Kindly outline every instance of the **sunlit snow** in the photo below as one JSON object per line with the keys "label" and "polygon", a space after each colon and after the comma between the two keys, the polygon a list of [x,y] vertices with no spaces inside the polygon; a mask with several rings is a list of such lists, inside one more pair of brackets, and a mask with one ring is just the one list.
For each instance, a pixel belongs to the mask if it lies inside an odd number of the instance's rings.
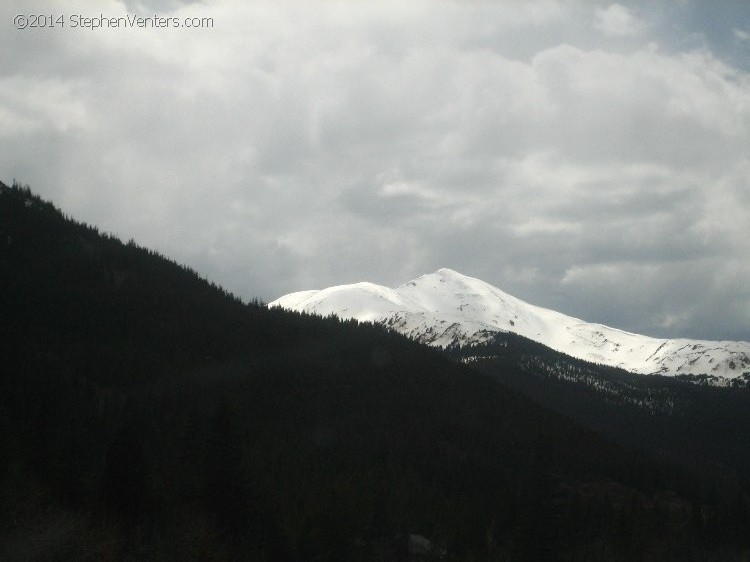
{"label": "sunlit snow", "polygon": [[524,302],[483,281],[444,268],[411,281],[395,289],[369,283],[336,286],[318,291],[302,291],[281,297],[268,305],[323,315],[335,314],[340,317],[382,323],[414,339],[433,346],[463,345],[485,341],[498,331],[515,333],[572,356],[596,363],[619,367],[635,373],[673,375],[708,375],[733,378],[750,371],[750,342],[720,342],[680,339],[661,339],[635,334],[598,324],[590,323]]}

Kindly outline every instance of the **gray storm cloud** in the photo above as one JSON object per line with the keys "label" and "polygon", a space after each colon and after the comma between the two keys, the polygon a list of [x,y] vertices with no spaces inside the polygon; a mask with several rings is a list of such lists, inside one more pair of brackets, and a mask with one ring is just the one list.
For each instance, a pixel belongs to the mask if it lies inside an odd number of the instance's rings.
{"label": "gray storm cloud", "polygon": [[[750,76],[744,62],[750,59],[740,20],[750,21],[750,8],[735,4],[701,19],[701,2],[546,2],[275,3],[99,2],[86,4],[9,2],[0,9],[0,180],[18,179],[74,216],[169,255],[246,298],[274,299],[285,292],[364,280],[394,286],[444,265],[483,279],[527,301],[593,321],[653,335],[750,340],[750,155]],[[13,14],[35,12],[119,16],[133,13],[212,18],[213,27],[202,29],[13,29]]]}

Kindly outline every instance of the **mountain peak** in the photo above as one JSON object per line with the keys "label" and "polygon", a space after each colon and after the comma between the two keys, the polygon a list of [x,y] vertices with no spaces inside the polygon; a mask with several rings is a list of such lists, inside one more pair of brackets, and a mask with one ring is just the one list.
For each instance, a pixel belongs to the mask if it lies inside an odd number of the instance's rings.
{"label": "mountain peak", "polygon": [[416,279],[421,279],[425,278],[427,279],[435,277],[445,280],[454,280],[459,282],[478,281],[478,279],[471,277],[449,268],[441,268],[432,273],[423,275]]}
{"label": "mountain peak", "polygon": [[447,276],[449,277],[466,278],[469,277],[455,270],[448,268],[440,268],[434,273],[441,275]]}
{"label": "mountain peak", "polygon": [[687,374],[734,378],[750,372],[750,342],[714,342],[694,340],[666,340],[630,333],[598,324],[590,323],[524,302],[479,279],[467,276],[449,268],[441,268],[434,272],[423,275],[394,289],[370,283],[337,286],[319,291],[304,291],[284,296],[268,305],[325,315],[336,314],[340,317],[382,323],[418,341],[432,346],[464,345],[488,341],[496,332],[512,332],[577,358],[622,368],[635,373],[672,375]]}

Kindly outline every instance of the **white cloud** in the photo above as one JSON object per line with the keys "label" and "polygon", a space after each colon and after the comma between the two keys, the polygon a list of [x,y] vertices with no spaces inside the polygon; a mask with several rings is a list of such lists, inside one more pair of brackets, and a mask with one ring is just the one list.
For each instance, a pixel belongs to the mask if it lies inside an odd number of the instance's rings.
{"label": "white cloud", "polygon": [[609,37],[621,37],[635,35],[639,33],[643,27],[643,22],[624,6],[614,3],[604,9],[597,7],[594,12],[594,28]]}
{"label": "white cloud", "polygon": [[87,109],[78,96],[80,85],[73,81],[54,79],[44,79],[20,76],[16,77],[0,77],[0,136],[11,138],[40,131],[64,134],[76,129],[84,129],[87,124]]}

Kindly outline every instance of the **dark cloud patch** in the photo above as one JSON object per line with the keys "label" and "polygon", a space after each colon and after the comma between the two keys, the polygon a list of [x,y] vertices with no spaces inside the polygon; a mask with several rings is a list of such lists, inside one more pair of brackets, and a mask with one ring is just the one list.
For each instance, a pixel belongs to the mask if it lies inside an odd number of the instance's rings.
{"label": "dark cloud patch", "polygon": [[339,197],[338,201],[347,211],[380,225],[391,227],[404,220],[409,221],[413,220],[417,217],[430,213],[430,206],[428,201],[413,192],[409,192],[408,186],[390,185],[382,186],[358,186],[346,189]]}

